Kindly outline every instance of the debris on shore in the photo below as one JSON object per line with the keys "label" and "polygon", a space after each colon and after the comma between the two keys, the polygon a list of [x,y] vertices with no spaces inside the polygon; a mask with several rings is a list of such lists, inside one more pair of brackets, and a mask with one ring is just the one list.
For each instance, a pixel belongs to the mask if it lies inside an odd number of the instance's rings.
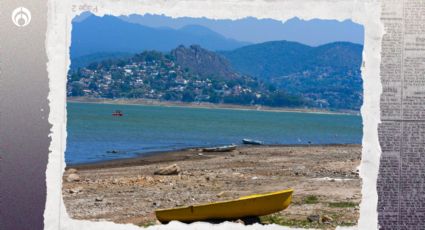
{"label": "debris on shore", "polygon": [[[291,204],[286,210],[260,218],[263,224],[272,223],[301,228],[333,228],[339,225],[356,225],[359,215],[358,205],[361,199],[361,178],[354,172],[360,163],[361,145],[261,146],[237,147],[238,154],[231,152],[213,152],[199,156],[198,151],[192,150],[165,153],[158,155],[120,161],[72,167],[64,172],[63,195],[68,214],[74,219],[95,220],[107,220],[119,223],[131,223],[143,226],[150,223],[155,224],[156,220],[154,210],[161,208],[170,208],[233,199],[247,195],[290,188],[294,189],[293,200]],[[319,215],[310,218],[311,222],[307,219],[311,215]]]}
{"label": "debris on shore", "polygon": [[154,172],[154,175],[178,175],[181,171],[180,167],[175,164],[165,167],[159,169]]}

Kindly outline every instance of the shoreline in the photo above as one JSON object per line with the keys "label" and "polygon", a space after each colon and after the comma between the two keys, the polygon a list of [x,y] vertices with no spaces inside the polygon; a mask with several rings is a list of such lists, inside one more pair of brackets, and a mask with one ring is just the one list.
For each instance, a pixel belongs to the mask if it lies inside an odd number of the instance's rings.
{"label": "shoreline", "polygon": [[67,97],[67,102],[76,103],[86,103],[101,104],[124,105],[140,105],[153,106],[176,107],[191,108],[214,109],[227,109],[231,110],[254,111],[276,112],[299,113],[326,114],[333,115],[354,115],[361,116],[360,111],[343,110],[339,111],[322,110],[318,109],[306,108],[273,107],[265,106],[250,106],[231,104],[216,104],[205,102],[196,103],[196,102],[163,101],[152,99],[135,99],[121,98],[115,99],[99,98],[77,97]]}
{"label": "shoreline", "polygon": [[[193,149],[177,151],[129,160],[115,161],[101,164],[81,165],[77,167],[67,168],[63,175],[62,193],[68,214],[74,219],[112,221],[116,223],[130,223],[142,226],[160,224],[156,221],[155,210],[235,199],[247,195],[277,191],[288,188],[294,188],[293,201],[287,209],[261,218],[261,224],[272,223],[295,227],[329,229],[340,225],[351,226],[356,225],[359,215],[359,206],[361,199],[361,179],[357,171],[361,157],[361,144],[341,145],[257,146],[244,146],[229,152],[203,152]],[[156,174],[157,170],[171,167],[178,170],[176,174],[160,175]],[[325,217],[331,222],[310,222],[306,219],[313,215]]]}
{"label": "shoreline", "polygon": [[[139,156],[127,158],[118,159],[104,160],[93,162],[82,163],[72,164],[66,164],[65,169],[73,168],[81,170],[92,169],[96,169],[115,168],[136,166],[147,165],[171,162],[183,160],[187,160],[205,158],[205,155],[212,156],[218,156],[229,152],[208,152],[206,153],[201,150],[205,147],[192,147],[190,148],[183,148],[174,150],[164,151],[157,151],[143,154]],[[297,148],[320,147],[344,147],[361,146],[361,144],[279,144],[275,145],[238,145],[236,150],[242,150],[260,148]],[[203,153],[200,155],[198,154]]]}

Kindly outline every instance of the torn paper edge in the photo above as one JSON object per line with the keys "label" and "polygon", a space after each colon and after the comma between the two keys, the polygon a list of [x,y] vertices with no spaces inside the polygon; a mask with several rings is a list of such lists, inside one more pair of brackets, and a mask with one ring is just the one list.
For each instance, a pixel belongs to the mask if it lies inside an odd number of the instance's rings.
{"label": "torn paper edge", "polygon": [[[49,76],[49,93],[48,97],[50,109],[49,121],[52,125],[50,136],[51,140],[49,158],[46,173],[47,195],[44,217],[45,229],[76,229],[105,230],[109,229],[120,230],[143,229],[133,224],[117,224],[105,221],[100,222],[77,220],[70,218],[66,211],[62,196],[62,176],[65,166],[64,154],[66,145],[66,78],[70,63],[69,50],[71,42],[71,20],[83,11],[73,11],[73,6],[96,8],[95,15],[102,16],[108,14],[113,16],[136,14],[163,14],[173,17],[205,17],[213,19],[238,19],[248,17],[255,17],[259,19],[269,18],[282,21],[295,17],[305,20],[316,19],[335,19],[341,21],[349,19],[364,26],[364,43],[362,73],[364,93],[363,105],[361,109],[363,124],[362,155],[360,170],[360,175],[362,179],[362,201],[360,205],[360,218],[357,226],[348,228],[338,227],[338,229],[378,229],[377,210],[377,193],[376,186],[381,152],[378,139],[378,123],[380,123],[380,109],[379,105],[382,88],[380,80],[380,60],[381,42],[384,31],[380,20],[381,6],[380,1],[366,0],[303,0],[157,0],[84,0],[66,1],[48,0],[48,28],[46,36],[46,50],[48,58],[47,68]],[[169,224],[152,226],[147,229],[198,229],[202,228],[225,229],[290,229],[286,227],[275,225],[261,225],[257,224],[248,226],[227,222],[216,225],[205,223],[184,224],[179,222],[170,222]]]}

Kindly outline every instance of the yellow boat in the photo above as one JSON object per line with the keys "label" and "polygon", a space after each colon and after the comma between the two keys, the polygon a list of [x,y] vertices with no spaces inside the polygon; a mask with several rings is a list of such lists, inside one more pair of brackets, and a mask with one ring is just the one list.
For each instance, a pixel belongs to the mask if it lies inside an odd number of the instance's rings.
{"label": "yellow boat", "polygon": [[292,189],[288,189],[275,192],[245,196],[235,200],[216,202],[205,204],[169,209],[160,209],[155,211],[156,216],[159,221],[163,223],[166,223],[173,220],[184,222],[190,222],[206,220],[219,220],[228,219],[226,220],[238,219],[246,217],[254,217],[266,215],[286,209],[289,205],[291,201],[293,191]]}

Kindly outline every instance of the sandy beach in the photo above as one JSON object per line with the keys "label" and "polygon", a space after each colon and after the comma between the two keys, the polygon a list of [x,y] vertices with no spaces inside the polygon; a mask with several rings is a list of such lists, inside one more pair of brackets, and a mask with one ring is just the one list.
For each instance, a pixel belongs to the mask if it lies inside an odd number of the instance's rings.
{"label": "sandy beach", "polygon": [[[275,191],[290,188],[294,188],[293,202],[286,210],[261,218],[262,224],[273,223],[291,226],[331,229],[338,225],[355,225],[358,219],[359,211],[358,205],[361,199],[361,181],[356,170],[360,163],[361,145],[301,145],[299,146],[261,146],[239,147],[234,151],[213,153],[203,152],[199,149],[190,149],[172,152],[160,153],[143,157],[90,164],[69,166],[63,176],[63,197],[68,212],[74,219],[107,220],[119,223],[131,223],[142,226],[158,224],[154,214],[154,209],[165,208],[231,199],[250,194]],[[153,175],[156,170],[173,164],[177,165],[180,171],[178,175]],[[321,220],[314,220],[318,215]]]}

